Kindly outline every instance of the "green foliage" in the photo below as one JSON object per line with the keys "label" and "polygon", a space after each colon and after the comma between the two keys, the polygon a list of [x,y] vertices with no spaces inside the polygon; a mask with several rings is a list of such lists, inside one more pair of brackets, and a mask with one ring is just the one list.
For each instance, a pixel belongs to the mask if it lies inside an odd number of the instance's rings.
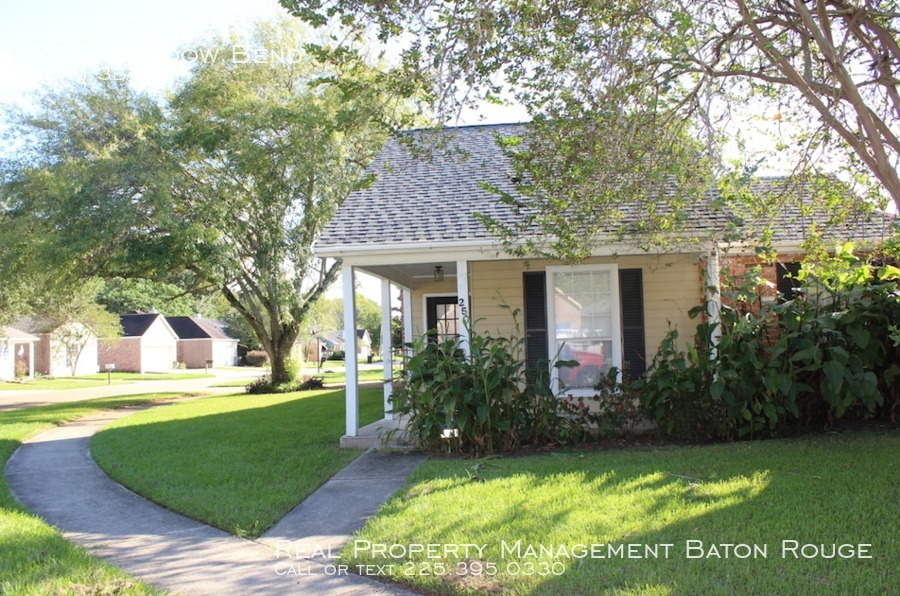
{"label": "green foliage", "polygon": [[[828,425],[847,417],[876,417],[896,421],[900,400],[900,351],[890,329],[900,317],[899,275],[891,265],[875,268],[852,255],[852,245],[843,245],[830,261],[805,265],[800,274],[801,290],[797,298],[781,303],[757,301],[752,279],[725,292],[726,304],[721,313],[721,337],[714,348],[711,339],[713,326],[703,321],[698,325],[695,343],[679,351],[677,331],[671,331],[661,345],[646,378],[642,402],[645,413],[671,435],[714,438],[752,437],[777,433],[790,423]],[[696,309],[693,314],[702,314],[704,309]]]}
{"label": "green foliage", "polygon": [[131,312],[148,312],[155,309],[165,316],[191,316],[197,312],[193,297],[186,295],[186,290],[175,284],[164,282],[156,282],[149,279],[113,277],[104,281],[97,295],[97,301],[112,313],[123,314]]}
{"label": "green foliage", "polygon": [[[470,331],[470,356],[465,356],[458,338],[439,343],[425,336],[406,345],[413,352],[405,364],[405,381],[394,394],[395,414],[410,418],[405,431],[419,446],[432,451],[445,451],[475,455],[506,451],[525,445],[539,445],[554,442],[578,442],[586,436],[585,418],[569,417],[567,404],[552,393],[545,378],[529,379],[524,358],[524,338],[495,337]],[[556,362],[557,366],[572,363]]]}
{"label": "green foliage", "polygon": [[[543,233],[547,242],[526,245],[528,251],[575,259],[588,255],[596,241],[618,238],[624,231],[639,243],[663,240],[674,243],[689,239],[691,199],[701,199],[710,170],[728,170],[723,154],[732,142],[746,152],[732,169],[741,173],[766,159],[781,171],[816,171],[818,162],[843,169],[855,187],[851,202],[884,204],[889,197],[900,209],[900,140],[896,134],[900,120],[894,73],[900,36],[896,2],[842,2],[833,11],[828,3],[718,0],[578,2],[559,0],[484,2],[477,0],[421,0],[414,3],[367,0],[280,0],[292,13],[318,27],[332,19],[363,32],[377,31],[380,41],[399,43],[404,82],[420,87],[422,101],[442,122],[482,102],[520,104],[535,123],[535,134],[516,148],[518,196],[494,189]],[[498,227],[505,239],[515,242],[517,230]]]}
{"label": "green foliage", "polygon": [[[310,308],[336,279],[341,263],[315,260],[310,246],[346,195],[361,184],[362,172],[386,137],[380,115],[399,107],[388,97],[369,92],[363,83],[367,72],[360,66],[342,74],[342,85],[328,84],[338,73],[335,66],[318,62],[306,46],[313,40],[297,22],[287,19],[256,25],[249,37],[214,38],[191,46],[208,59],[194,61],[190,73],[163,101],[134,91],[127,81],[94,80],[45,93],[33,114],[18,113],[9,142],[21,147],[16,160],[3,164],[2,218],[0,224],[3,250],[13,253],[2,267],[11,271],[36,263],[60,279],[76,281],[91,276],[179,280],[178,285],[193,294],[220,293],[252,329],[262,348],[270,354],[274,377],[286,382],[284,365]],[[124,295],[108,297],[120,308],[148,298],[147,294],[164,288],[123,287]],[[232,51],[245,45],[267,51],[272,60],[234,60]],[[360,86],[354,94],[346,85],[352,80]]]}

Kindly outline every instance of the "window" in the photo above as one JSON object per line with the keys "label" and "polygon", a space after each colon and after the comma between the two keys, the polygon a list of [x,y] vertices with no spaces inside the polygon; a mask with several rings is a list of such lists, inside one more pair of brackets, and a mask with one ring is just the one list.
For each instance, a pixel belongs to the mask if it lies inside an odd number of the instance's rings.
{"label": "window", "polygon": [[801,268],[801,263],[797,262],[790,262],[780,263],[776,263],[776,284],[780,301],[788,301],[795,298],[801,285],[799,279],[797,278]]}
{"label": "window", "polygon": [[549,345],[551,355],[558,355],[561,360],[578,360],[579,366],[556,369],[554,375],[558,388],[580,392],[590,392],[600,379],[613,366],[621,368],[621,342],[618,274],[617,265],[590,265],[575,267],[548,267],[547,272]]}

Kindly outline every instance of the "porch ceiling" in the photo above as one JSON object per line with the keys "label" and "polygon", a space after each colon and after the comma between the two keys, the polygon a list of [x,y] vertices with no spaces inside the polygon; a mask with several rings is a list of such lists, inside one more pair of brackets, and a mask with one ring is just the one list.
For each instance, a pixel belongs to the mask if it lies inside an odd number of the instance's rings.
{"label": "porch ceiling", "polygon": [[357,267],[362,271],[380,277],[385,278],[396,284],[413,289],[433,281],[435,266],[441,266],[444,273],[445,280],[455,279],[457,274],[457,265],[455,261],[435,261],[427,263],[394,264],[386,265],[369,265]]}

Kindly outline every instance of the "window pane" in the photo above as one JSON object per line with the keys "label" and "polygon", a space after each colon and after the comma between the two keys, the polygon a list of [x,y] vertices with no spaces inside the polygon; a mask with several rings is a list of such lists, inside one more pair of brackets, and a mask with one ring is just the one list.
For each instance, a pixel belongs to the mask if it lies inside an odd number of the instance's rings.
{"label": "window pane", "polygon": [[613,306],[610,285],[610,271],[587,271],[579,273],[563,273],[554,275],[554,302],[556,333],[557,339],[570,338],[612,338],[612,318]]}
{"label": "window pane", "polygon": [[611,367],[612,340],[565,339],[556,341],[560,360],[574,360],[580,364],[576,367],[564,367],[559,369],[559,378],[563,387],[569,389],[578,388],[591,389],[598,383],[600,376],[606,374]]}

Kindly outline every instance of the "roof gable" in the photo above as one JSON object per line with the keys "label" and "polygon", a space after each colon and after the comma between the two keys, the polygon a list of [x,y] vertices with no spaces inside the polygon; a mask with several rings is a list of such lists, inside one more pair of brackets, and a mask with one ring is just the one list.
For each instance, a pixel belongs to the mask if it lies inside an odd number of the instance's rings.
{"label": "roof gable", "polygon": [[171,329],[165,321],[164,317],[157,313],[150,313],[142,314],[126,314],[120,315],[120,319],[123,332],[123,337],[142,337],[159,318],[163,323],[167,328]]}

